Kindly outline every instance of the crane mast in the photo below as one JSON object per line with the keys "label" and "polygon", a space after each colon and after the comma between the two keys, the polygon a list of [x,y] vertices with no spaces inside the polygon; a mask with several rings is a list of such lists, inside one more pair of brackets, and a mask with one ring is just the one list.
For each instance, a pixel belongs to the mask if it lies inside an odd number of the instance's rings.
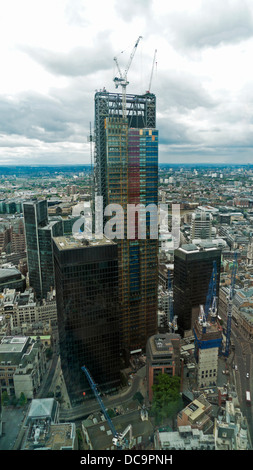
{"label": "crane mast", "polygon": [[122,112],[123,118],[126,118],[126,88],[129,83],[127,79],[127,74],[131,65],[134,56],[138,45],[140,40],[143,36],[139,36],[136,42],[132,52],[129,59],[129,60],[123,76],[119,66],[118,61],[116,57],[114,57],[114,60],[117,66],[119,72],[120,78],[116,77],[115,77],[113,81],[115,82],[115,86],[117,89],[120,84],[122,88]]}
{"label": "crane mast", "polygon": [[[95,383],[92,378],[90,373],[87,367],[85,365],[81,367],[81,368],[85,374],[89,383],[90,386],[94,394],[107,421],[113,436],[112,443],[120,449],[123,447],[128,447],[129,449],[132,447],[133,439],[132,430],[132,426],[130,423],[127,427],[122,433],[117,433],[117,432],[109,415],[108,414],[103,402],[100,396]],[[128,432],[130,433],[130,434],[129,444],[125,437]]]}
{"label": "crane mast", "polygon": [[211,278],[209,283],[208,292],[206,299],[205,308],[205,312],[206,320],[207,320],[209,312],[213,311],[212,315],[214,318],[214,312],[216,308],[216,302],[217,298],[216,295],[217,275],[217,265],[215,260],[213,263],[213,268]]}
{"label": "crane mast", "polygon": [[217,298],[216,294],[217,272],[217,265],[215,260],[213,263],[213,268],[211,276],[209,283],[207,296],[206,298],[205,307],[202,305],[200,305],[199,323],[201,324],[203,329],[203,333],[207,332],[206,331],[207,326],[209,325],[208,320],[208,316],[209,312],[211,314],[212,322],[214,322],[216,317],[217,311]]}
{"label": "crane mast", "polygon": [[231,329],[232,313],[232,309],[234,293],[236,277],[237,269],[237,254],[235,251],[233,265],[231,277],[231,282],[228,299],[227,320],[227,321],[226,342],[224,354],[227,357],[229,355],[230,343]]}

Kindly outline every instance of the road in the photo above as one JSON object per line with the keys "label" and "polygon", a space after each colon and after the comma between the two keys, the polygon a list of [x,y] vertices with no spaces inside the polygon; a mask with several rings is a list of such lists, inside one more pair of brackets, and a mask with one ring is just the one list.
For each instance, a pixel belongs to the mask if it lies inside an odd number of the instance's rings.
{"label": "road", "polygon": [[[109,397],[103,397],[103,402],[106,408],[111,408],[126,404],[131,401],[133,397],[137,391],[141,390],[141,385],[146,371],[146,367],[144,366],[140,369],[139,369],[133,377],[131,385],[123,390],[118,395],[114,395]],[[92,413],[100,410],[100,407],[96,399],[93,400],[89,399],[83,405],[77,406],[69,410],[63,409],[60,412],[60,421],[71,421],[80,419],[85,417]]]}
{"label": "road", "polygon": [[[253,442],[253,422],[252,405],[247,407],[245,398],[246,390],[249,390],[252,398],[253,394],[253,370],[252,366],[253,348],[253,343],[243,337],[233,322],[232,326],[231,335],[235,345],[234,358],[234,365],[238,366],[235,371],[236,385],[238,397],[243,415],[247,418],[250,433],[251,437],[251,442]],[[245,377],[248,372],[249,374],[249,378]]]}

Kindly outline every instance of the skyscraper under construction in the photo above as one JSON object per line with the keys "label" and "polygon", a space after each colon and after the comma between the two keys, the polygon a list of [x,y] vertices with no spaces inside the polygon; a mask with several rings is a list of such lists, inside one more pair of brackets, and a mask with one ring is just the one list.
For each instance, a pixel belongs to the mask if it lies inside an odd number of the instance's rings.
{"label": "skyscraper under construction", "polygon": [[[110,93],[105,91],[95,93],[95,170],[96,194],[103,197],[103,209],[110,204],[119,204],[123,210],[122,231],[123,236],[119,239],[117,230],[115,239],[118,245],[120,314],[120,339],[121,349],[128,352],[145,348],[147,338],[156,333],[157,325],[157,274],[158,238],[149,236],[152,226],[152,216],[147,206],[153,203],[157,208],[158,198],[158,132],[156,128],[156,98],[154,94],[148,93],[141,95]],[[130,235],[127,231],[127,208],[131,205],[140,205],[148,210],[144,212],[146,237],[141,237],[138,228],[138,217],[136,216],[133,229]],[[104,224],[109,220],[104,217]],[[139,219],[144,217],[139,213]]]}

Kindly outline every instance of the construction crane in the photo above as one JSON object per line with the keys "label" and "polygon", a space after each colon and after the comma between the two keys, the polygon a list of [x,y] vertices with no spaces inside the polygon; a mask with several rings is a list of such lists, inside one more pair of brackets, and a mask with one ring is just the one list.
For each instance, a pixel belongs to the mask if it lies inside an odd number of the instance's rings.
{"label": "construction crane", "polygon": [[170,273],[168,271],[168,287],[169,299],[168,297],[169,305],[169,319],[168,324],[169,328],[175,332],[178,328],[177,321],[177,316],[174,315],[173,300],[173,290],[172,286],[171,277]]}
{"label": "construction crane", "polygon": [[125,70],[124,74],[123,76],[116,57],[114,57],[114,60],[117,66],[119,72],[120,78],[116,77],[113,80],[117,89],[120,84],[122,88],[122,112],[123,118],[126,118],[126,88],[129,83],[127,79],[127,74],[131,65],[134,56],[138,45],[140,40],[143,36],[139,36],[136,42],[130,57],[129,61]]}
{"label": "construction crane", "polygon": [[226,342],[225,347],[224,356],[228,357],[230,349],[231,326],[232,316],[232,309],[234,293],[237,269],[237,254],[235,251],[234,256],[234,260],[232,268],[231,279],[231,281],[228,298],[227,319]]}
{"label": "construction crane", "polygon": [[216,308],[217,308],[216,304],[217,304],[216,290],[217,282],[217,265],[215,260],[213,263],[213,268],[209,284],[207,298],[206,296],[205,311],[206,321],[208,318],[209,313],[211,313],[213,321],[214,319],[214,315],[215,311],[217,312]]}
{"label": "construction crane", "polygon": [[93,146],[94,138],[92,134],[91,121],[90,124],[90,133],[88,137],[87,135],[87,141],[89,142],[90,146],[90,190],[91,206],[91,208],[94,200],[95,181],[94,177],[93,160]]}
{"label": "construction crane", "polygon": [[155,62],[157,51],[156,49],[155,51],[153,61],[151,72],[150,80],[149,85],[149,87],[147,93],[150,93],[152,80],[153,76],[153,74]]}
{"label": "construction crane", "polygon": [[202,305],[200,305],[199,323],[201,324],[203,329],[203,333],[207,332],[206,331],[206,327],[209,325],[208,320],[209,313],[210,313],[212,322],[214,322],[217,314],[217,299],[216,295],[217,273],[217,265],[215,260],[213,263],[213,268],[211,276],[209,283],[207,296],[206,298],[205,307]]}
{"label": "construction crane", "polygon": [[[112,441],[115,446],[120,449],[125,448],[131,448],[133,443],[132,427],[131,423],[122,433],[117,433],[112,421],[106,409],[98,391],[95,383],[92,378],[90,372],[84,364],[81,368],[85,374],[92,390],[94,394],[107,421],[113,436]],[[129,431],[130,438],[128,442],[125,437]]]}

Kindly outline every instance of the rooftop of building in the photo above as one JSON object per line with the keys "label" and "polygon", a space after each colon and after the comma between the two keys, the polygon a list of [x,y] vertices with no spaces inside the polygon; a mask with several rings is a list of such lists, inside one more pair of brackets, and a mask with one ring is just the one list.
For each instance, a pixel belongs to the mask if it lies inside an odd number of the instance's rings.
{"label": "rooftop of building", "polygon": [[32,306],[36,306],[35,295],[31,288],[27,289],[22,293],[16,290],[17,289],[12,289],[6,288],[0,295],[0,307],[7,306],[7,305],[12,306],[16,305],[19,307],[25,306],[27,305]]}
{"label": "rooftop of building", "polygon": [[0,354],[5,353],[18,353],[22,352],[29,338],[24,336],[7,336],[2,339],[2,340],[0,344]]}
{"label": "rooftop of building", "polygon": [[0,282],[8,277],[17,276],[21,276],[21,273],[16,267],[12,266],[13,267],[5,268],[0,268]]}
{"label": "rooftop of building", "polygon": [[53,398],[44,398],[42,399],[33,399],[31,402],[26,421],[26,425],[27,424],[31,421],[40,419],[44,419],[48,418],[53,421],[56,415],[58,405],[55,399]]}
{"label": "rooftop of building", "polygon": [[209,251],[214,250],[212,251],[217,251],[217,247],[213,245],[213,243],[207,240],[208,241],[203,241],[203,240],[197,245],[196,245],[192,243],[180,245],[182,246],[177,249],[186,253],[197,253],[201,251]]}
{"label": "rooftop of building", "polygon": [[75,425],[72,423],[62,423],[54,424],[43,421],[45,420],[40,420],[33,426],[29,427],[26,437],[25,442],[23,446],[23,450],[32,450],[36,449],[40,450],[56,450],[73,449],[73,447],[75,436]]}
{"label": "rooftop of building", "polygon": [[214,448],[215,443],[213,434],[205,434],[201,431],[197,429],[192,429],[191,426],[179,426],[178,431],[174,432],[159,432],[159,439],[162,449],[171,448],[169,449],[186,450],[198,449],[209,448]]}
{"label": "rooftop of building", "polygon": [[169,350],[173,350],[174,348],[173,344],[173,340],[176,340],[180,342],[180,335],[172,333],[166,333],[164,334],[159,334],[152,336],[149,340],[149,344],[151,352],[153,356],[157,355],[161,355],[168,352]]}
{"label": "rooftop of building", "polygon": [[194,330],[196,332],[198,339],[202,339],[200,340],[207,341],[213,339],[221,339],[222,335],[222,328],[216,318],[213,322],[211,318],[208,318],[208,321],[207,321],[204,326],[203,324],[198,317],[195,323]]}
{"label": "rooftop of building", "polygon": [[108,244],[115,245],[115,242],[109,239],[104,236],[100,239],[92,238],[94,239],[86,239],[82,234],[74,236],[72,235],[67,235],[58,237],[54,237],[53,239],[56,245],[59,250],[78,249],[85,247],[87,248],[91,247],[107,245]]}
{"label": "rooftop of building", "polygon": [[[148,440],[153,433],[153,426],[150,420],[146,420],[142,421],[140,411],[132,411],[124,415],[120,415],[113,418],[112,417],[112,421],[117,433],[122,433],[131,423],[132,427],[133,438],[143,437],[141,438]],[[84,421],[82,424],[86,429],[89,435],[92,446],[94,450],[109,449],[113,446],[112,440],[113,436],[108,424],[107,421],[100,422],[96,424],[92,424]],[[129,432],[126,436],[126,439],[129,440]]]}
{"label": "rooftop of building", "polygon": [[196,399],[192,402],[185,408],[183,409],[183,413],[188,416],[188,417],[192,423],[193,423],[197,422],[210,407],[211,406],[209,402],[205,399],[204,395],[202,395]]}

